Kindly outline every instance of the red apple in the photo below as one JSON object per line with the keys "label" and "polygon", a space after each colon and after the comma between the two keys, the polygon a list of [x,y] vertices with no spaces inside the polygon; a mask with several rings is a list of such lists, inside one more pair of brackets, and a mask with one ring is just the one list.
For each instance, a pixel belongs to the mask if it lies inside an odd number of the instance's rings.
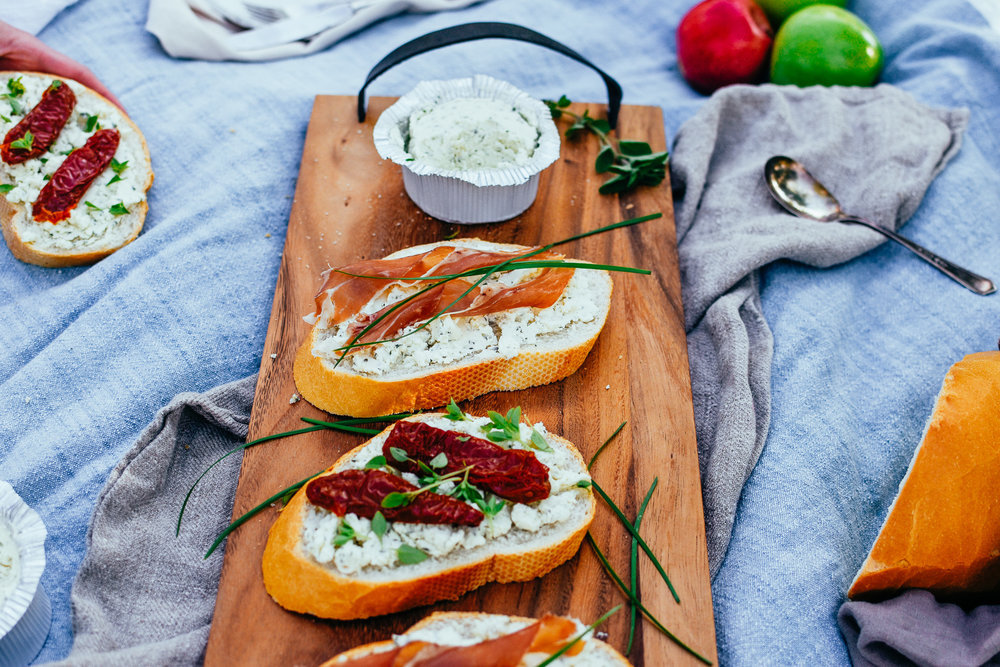
{"label": "red apple", "polygon": [[756,83],[764,80],[767,72],[772,39],[772,32],[766,13],[752,0],[704,0],[689,11],[680,22],[676,36],[678,60],[681,73],[691,86],[700,92],[708,94],[721,87],[736,83]]}

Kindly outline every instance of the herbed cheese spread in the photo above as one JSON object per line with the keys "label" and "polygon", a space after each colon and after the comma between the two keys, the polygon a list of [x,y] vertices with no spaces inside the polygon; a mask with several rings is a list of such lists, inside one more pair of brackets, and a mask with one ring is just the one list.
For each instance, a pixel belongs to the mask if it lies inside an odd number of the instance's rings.
{"label": "herbed cheese spread", "polygon": [[0,609],[20,582],[21,576],[21,562],[19,548],[15,540],[10,525],[4,520],[0,518]]}
{"label": "herbed cheese spread", "polygon": [[[459,363],[478,362],[493,358],[511,359],[526,349],[567,342],[567,337],[583,342],[601,328],[608,300],[608,282],[604,271],[577,269],[559,299],[549,308],[522,307],[480,316],[441,316],[417,332],[419,324],[408,327],[395,336],[398,340],[360,348],[345,357],[337,369],[371,377],[422,374],[434,369]],[[317,325],[312,353],[334,365],[340,357],[339,348],[349,343],[352,337],[351,320],[334,326]],[[364,306],[360,314],[368,315],[406,297],[424,285],[397,285]],[[495,274],[490,280],[505,287],[533,278],[537,270],[524,269]],[[324,315],[319,322],[331,321]]]}
{"label": "herbed cheese spread", "polygon": [[508,102],[487,98],[457,98],[419,109],[410,115],[407,149],[412,158],[441,169],[452,170],[486,169],[525,164],[533,155],[540,136],[537,126]]}
{"label": "herbed cheese spread", "polygon": [[[4,195],[9,202],[25,205],[28,214],[16,225],[22,241],[41,249],[67,250],[121,245],[133,230],[134,225],[116,204],[131,212],[146,198],[145,187],[149,177],[143,141],[118,108],[93,94],[75,81],[59,79],[70,86],[76,96],[76,104],[65,126],[43,156],[15,165],[0,163],[0,184],[14,186]],[[84,145],[91,134],[101,128],[118,129],[121,137],[112,165],[128,164],[117,174],[111,165],[95,179],[67,220],[58,223],[36,222],[32,219],[32,206],[48,179],[63,162],[71,151]],[[0,75],[0,91],[8,91],[7,80],[20,78],[25,91],[19,96],[0,99],[0,136],[5,136],[41,99],[43,93],[57,77],[26,75]]]}
{"label": "herbed cheese spread", "polygon": [[[381,539],[372,529],[371,520],[349,513],[342,517],[307,502],[303,510],[302,549],[316,561],[347,575],[393,568],[399,564],[399,548],[405,545],[421,551],[431,558],[442,558],[458,551],[470,551],[492,542],[513,545],[528,541],[546,527],[561,523],[587,512],[590,490],[577,485],[583,480],[590,481],[590,477],[577,458],[563,447],[550,445],[551,453],[530,447],[532,427],[521,423],[520,441],[510,441],[511,448],[532,450],[539,461],[549,468],[550,495],[539,502],[528,504],[506,502],[497,514],[486,518],[476,527],[390,522]],[[468,416],[467,421],[455,421],[440,416],[427,419],[425,423],[436,428],[485,437],[483,427],[491,422],[489,418]],[[385,436],[378,436],[351,457],[347,464],[337,470],[361,469],[374,457],[381,455]],[[446,494],[454,488],[454,483],[446,482],[434,491]],[[533,428],[549,443],[544,424],[536,423]],[[403,473],[403,478],[416,485],[420,483],[415,475]]]}

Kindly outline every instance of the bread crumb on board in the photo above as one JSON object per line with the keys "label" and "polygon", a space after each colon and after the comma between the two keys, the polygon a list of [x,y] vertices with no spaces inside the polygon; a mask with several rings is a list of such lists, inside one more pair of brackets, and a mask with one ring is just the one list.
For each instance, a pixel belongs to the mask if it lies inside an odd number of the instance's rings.
{"label": "bread crumb on board", "polygon": [[294,404],[300,401],[302,399],[301,398],[297,393],[293,393],[290,398],[289,400],[289,404]]}

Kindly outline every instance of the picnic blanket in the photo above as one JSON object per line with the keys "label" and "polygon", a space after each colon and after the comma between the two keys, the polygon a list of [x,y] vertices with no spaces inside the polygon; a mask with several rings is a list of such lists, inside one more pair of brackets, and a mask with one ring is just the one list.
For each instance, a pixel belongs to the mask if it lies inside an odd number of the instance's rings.
{"label": "picnic blanket", "polygon": [[[48,567],[43,582],[54,606],[53,628],[38,661],[63,658],[72,641],[69,589],[82,560],[89,516],[109,474],[156,412],[181,391],[201,391],[252,374],[258,367],[306,123],[316,93],[354,94],[371,65],[394,46],[426,32],[465,21],[502,20],[528,25],[583,52],[622,81],[626,103],[660,104],[669,137],[705,103],[678,75],[672,33],[688,5],[642,2],[613,7],[597,2],[499,0],[446,14],[407,15],[377,24],[314,56],[257,64],[171,60],[142,28],[146,18],[142,4],[85,0],[65,10],[40,34],[43,40],[89,66],[116,93],[148,139],[158,180],[152,188],[146,228],[136,242],[91,268],[52,270],[21,264],[0,248],[0,473],[42,516],[49,530]],[[774,263],[761,274],[761,304],[774,337],[771,426],[760,460],[743,491],[728,552],[713,583],[720,658],[725,664],[792,663],[843,664],[849,659],[835,620],[845,589],[877,533],[948,365],[966,353],[996,345],[1000,298],[973,296],[900,249],[887,244],[848,263],[824,271],[789,262]],[[971,109],[962,150],[933,183],[903,233],[995,280],[1000,271],[1000,230],[993,213],[1000,208],[1000,105],[1000,40],[973,6],[956,0],[869,2],[853,6],[883,40],[887,57],[883,78],[930,106]],[[456,46],[415,59],[379,78],[372,94],[400,94],[420,80],[488,72],[539,96],[597,100],[604,96],[601,81],[575,63],[528,45],[489,42]]]}

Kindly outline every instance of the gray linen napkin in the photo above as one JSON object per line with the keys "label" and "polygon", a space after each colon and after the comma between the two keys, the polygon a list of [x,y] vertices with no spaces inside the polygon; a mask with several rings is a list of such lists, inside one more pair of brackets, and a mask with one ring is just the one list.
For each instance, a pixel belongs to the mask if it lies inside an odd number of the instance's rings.
{"label": "gray linen napkin", "polygon": [[957,605],[938,602],[929,591],[912,590],[880,603],[853,601],[844,604],[837,615],[854,667],[890,667],[902,665],[918,665],[922,667],[974,667],[1000,664],[1000,606],[979,606],[967,612]]}
{"label": "gray linen napkin", "polygon": [[[763,188],[761,171],[768,156],[781,152],[804,161],[836,193],[846,207],[862,211],[881,224],[897,227],[915,211],[929,183],[958,149],[968,112],[929,110],[898,89],[799,89],[768,86],[732,87],[718,92],[679,132],[671,155],[680,258],[711,567],[715,575],[727,548],[739,494],[761,451],[769,422],[771,335],[760,308],[757,269],[783,256],[822,267],[843,262],[878,245],[882,237],[858,227],[802,222],[780,211]],[[238,468],[236,455],[214,472],[211,483],[200,485],[179,538],[172,537],[180,497],[208,464],[246,437],[255,376],[200,394],[181,394],[162,410],[114,472],[98,500],[89,533],[87,553],[72,590],[75,638],[72,653],[61,665],[197,664],[204,653],[221,564],[221,550],[204,562],[201,553],[230,518]],[[876,182],[862,177],[872,168],[882,176]]]}
{"label": "gray linen napkin", "polygon": [[87,551],[71,592],[74,621],[74,645],[67,659],[54,665],[106,667],[144,665],[199,665],[207,642],[224,550],[219,549],[207,560],[202,559],[207,547],[229,523],[241,457],[236,453],[218,466],[194,492],[179,538],[173,538],[179,506],[190,485],[213,460],[245,441],[256,381],[255,375],[215,388],[203,394],[185,393],[177,396],[159,412],[115,469],[99,496],[87,537]]}
{"label": "gray linen napkin", "polygon": [[771,332],[763,316],[758,289],[758,269],[781,257],[824,268],[852,259],[884,241],[882,235],[856,225],[824,224],[797,219],[784,212],[772,199],[763,182],[763,165],[770,156],[781,153],[801,161],[836,196],[845,209],[896,229],[914,213],[931,181],[958,151],[969,111],[929,109],[899,89],[884,84],[873,89],[764,86],[730,86],[719,91],[680,129],[673,146],[671,165],[681,274],[711,574],[715,577],[727,551],[739,497],[765,443],[770,416]]}

